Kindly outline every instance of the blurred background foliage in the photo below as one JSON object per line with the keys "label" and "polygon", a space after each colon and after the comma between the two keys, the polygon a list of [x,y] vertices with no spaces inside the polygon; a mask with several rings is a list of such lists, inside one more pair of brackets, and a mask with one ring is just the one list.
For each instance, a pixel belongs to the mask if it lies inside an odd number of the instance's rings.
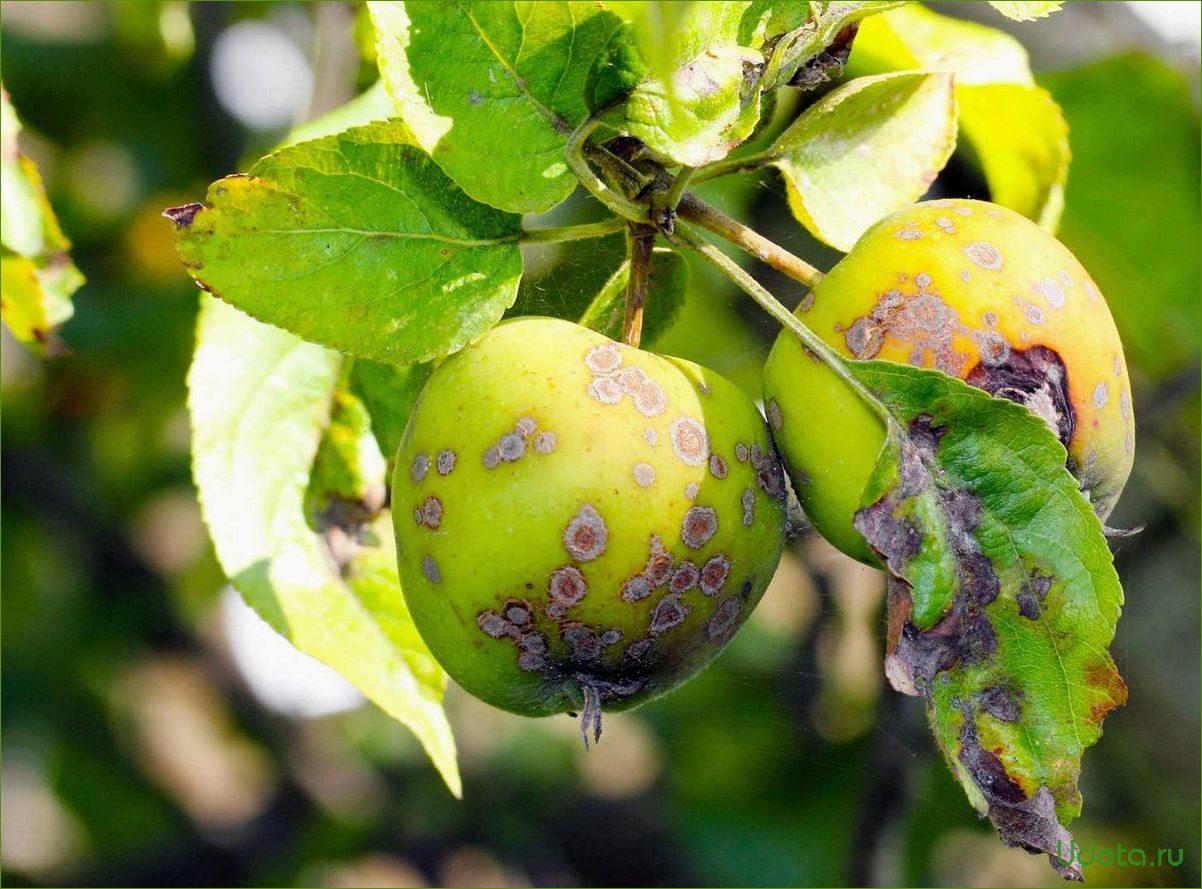
{"label": "blurred background foliage", "polygon": [[[368,26],[356,4],[3,3],[2,79],[25,123],[21,146],[38,164],[87,283],[76,295],[76,315],[59,331],[66,353],[45,362],[3,333],[2,865],[5,884],[427,886],[513,885],[836,884],[1055,885],[1044,860],[1004,848],[975,816],[931,745],[919,702],[884,691],[882,577],[804,536],[790,546],[768,596],[727,653],[694,682],[637,712],[609,717],[604,742],[585,755],[572,719],[519,720],[451,691],[448,705],[461,749],[466,799],[453,801],[411,737],[334,675],[273,636],[227,587],[201,524],[190,479],[184,377],[190,357],[198,293],[177,261],[162,208],[198,198],[209,181],[252,162],[298,124],[339,106],[375,81]],[[1085,816],[1073,828],[1081,845],[1184,849],[1181,868],[1085,868],[1093,885],[1199,884],[1199,235],[1198,4],[1175,4],[1179,43],[1130,4],[1077,4],[1037,25],[1008,25],[1030,49],[1039,80],[1062,106],[1071,130],[1072,161],[1060,234],[1101,284],[1127,343],[1139,429],[1135,473],[1113,522],[1145,531],[1114,543],[1128,598],[1113,651],[1131,692],[1084,763]],[[755,394],[774,328],[746,299],[697,265],[688,303],[655,348],[713,366]],[[824,268],[838,259],[791,220],[780,181],[707,183],[705,196]],[[580,277],[576,244],[532,251],[527,289],[566,299],[599,286]],[[932,195],[989,197],[968,154],[956,155]],[[821,92],[782,97],[771,130],[781,128]],[[585,221],[597,208],[577,199],[554,211],[556,222]],[[754,272],[792,303],[799,287],[757,267]],[[940,10],[1007,26],[970,3]]]}

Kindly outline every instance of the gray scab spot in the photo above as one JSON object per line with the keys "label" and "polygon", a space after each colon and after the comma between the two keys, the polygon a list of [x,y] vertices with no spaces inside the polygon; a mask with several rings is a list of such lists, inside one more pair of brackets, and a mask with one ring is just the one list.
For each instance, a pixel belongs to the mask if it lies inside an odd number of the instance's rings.
{"label": "gray scab spot", "polygon": [[650,427],[644,428],[643,438],[646,443],[650,445],[655,445],[658,440],[658,436],[656,430]]}
{"label": "gray scab spot", "polygon": [[418,453],[414,458],[411,467],[411,480],[415,483],[421,482],[425,477],[428,471],[430,463],[429,457],[424,453]]}
{"label": "gray scab spot", "polygon": [[[964,249],[965,255],[974,263],[980,267],[989,270],[1000,270],[1003,264],[1003,257],[999,250],[991,243],[984,241],[980,241],[967,245]],[[957,208],[958,211],[965,208]]]}
{"label": "gray scab spot", "polygon": [[712,507],[694,506],[688,510],[682,523],[681,532],[681,540],[690,548],[696,550],[704,546],[714,535],[718,528],[718,520],[716,511]]}
{"label": "gray scab spot", "polygon": [[998,314],[994,311],[987,311],[982,314],[982,321],[986,326],[993,327],[997,325],[998,321]]}
{"label": "gray scab spot", "polygon": [[620,596],[626,602],[636,602],[646,598],[650,595],[653,589],[651,581],[643,574],[639,574],[628,579],[623,585]]}
{"label": "gray scab spot", "polygon": [[650,651],[654,644],[654,639],[645,637],[628,644],[625,655],[628,659],[637,661],[643,659]]}
{"label": "gray scab spot", "polygon": [[742,609],[742,603],[740,599],[735,597],[724,599],[707,622],[705,632],[706,638],[712,641],[724,638],[731,632]]}
{"label": "gray scab spot", "polygon": [[595,373],[602,374],[611,372],[621,365],[621,357],[616,345],[609,343],[593,346],[586,354],[585,361],[586,366]]}
{"label": "gray scab spot", "polygon": [[720,480],[726,478],[728,473],[728,465],[724,458],[717,454],[711,454],[709,464],[710,472],[715,478]]}
{"label": "gray scab spot", "polygon": [[454,451],[450,449],[443,449],[438,455],[436,463],[437,467],[437,471],[440,476],[446,476],[450,474],[455,467],[457,461],[457,457]]}
{"label": "gray scab spot", "polygon": [[755,495],[753,489],[745,489],[742,495],[741,502],[743,513],[742,522],[745,527],[750,527],[754,521]]}
{"label": "gray scab spot", "polygon": [[483,454],[483,465],[488,469],[493,469],[497,467],[501,461],[500,449],[496,446],[492,446]]}
{"label": "gray scab spot", "polygon": [[500,638],[506,634],[506,623],[504,619],[494,611],[490,610],[486,610],[479,613],[477,617],[477,623],[479,628],[487,635],[495,639]]}
{"label": "gray scab spot", "polygon": [[690,607],[684,602],[681,596],[674,592],[666,595],[657,603],[651,614],[649,630],[653,635],[663,633],[682,623],[691,611]]}
{"label": "gray scab spot", "polygon": [[694,466],[701,465],[707,458],[709,451],[708,435],[704,426],[696,420],[687,416],[680,416],[670,426],[670,438],[674,452],[685,464]]}
{"label": "gray scab spot", "polygon": [[935,223],[940,229],[946,233],[952,234],[955,233],[955,226],[952,220],[945,216],[940,216],[935,219]]}
{"label": "gray scab spot", "polygon": [[1107,404],[1109,396],[1108,386],[1104,381],[1100,381],[1096,386],[1093,392],[1093,403],[1096,408],[1101,409]]}
{"label": "gray scab spot", "polygon": [[500,457],[507,462],[513,462],[519,460],[526,452],[526,442],[524,437],[518,433],[514,432],[505,435],[500,439],[497,446]]}
{"label": "gray scab spot", "polygon": [[633,475],[637,484],[642,487],[649,487],[654,484],[656,475],[654,468],[649,463],[641,462],[634,465],[633,470]]}
{"label": "gray scab spot", "polygon": [[684,496],[690,501],[695,500],[699,492],[699,486],[696,482],[691,482],[684,488]]}
{"label": "gray scab spot", "polygon": [[1047,276],[1033,286],[1033,290],[1044,298],[1052,308],[1057,309],[1064,307],[1066,300],[1064,291],[1059,282],[1054,278]]}
{"label": "gray scab spot", "polygon": [[704,595],[712,597],[718,595],[725,584],[731,569],[731,560],[726,554],[719,553],[708,560],[700,570],[699,585]]}
{"label": "gray scab spot", "polygon": [[971,282],[971,275],[970,270],[964,269],[959,272],[959,277],[962,282],[967,283]]}
{"label": "gray scab spot", "polygon": [[521,417],[515,425],[515,431],[522,439],[526,439],[536,431],[536,423],[531,417]]}
{"label": "gray scab spot", "polygon": [[1037,325],[1043,325],[1045,318],[1042,310],[1039,306],[1032,304],[1025,304],[1024,311],[1025,316],[1030,323]]}
{"label": "gray scab spot", "polygon": [[972,215],[972,209],[967,207],[961,206],[956,206],[953,212],[960,216],[967,217]]}
{"label": "gray scab spot", "polygon": [[616,381],[609,377],[596,377],[587,386],[588,395],[601,404],[610,405],[620,402],[623,394],[622,389]]}
{"label": "gray scab spot", "polygon": [[440,583],[442,579],[440,568],[437,563],[431,555],[428,554],[422,557],[421,568],[424,575],[431,583]]}
{"label": "gray scab spot", "polygon": [[769,398],[766,405],[767,418],[770,424],[774,429],[779,430],[783,427],[783,415],[778,401],[774,398]]}
{"label": "gray scab spot", "polygon": [[922,232],[917,227],[917,222],[914,220],[908,220],[903,228],[896,232],[896,237],[901,240],[906,241],[911,241],[923,238]]}
{"label": "gray scab spot", "polygon": [[483,98],[480,93],[472,89],[467,95],[467,99],[470,105],[475,106],[480,106],[483,102]]}
{"label": "gray scab spot", "polygon": [[687,560],[680,563],[672,573],[669,582],[669,590],[675,594],[682,594],[696,587],[700,579],[700,572],[695,564]]}
{"label": "gray scab spot", "polygon": [[558,569],[551,574],[548,584],[548,593],[551,599],[566,606],[571,606],[581,602],[587,593],[587,584],[583,575],[575,566],[565,566]]}
{"label": "gray scab spot", "polygon": [[622,639],[623,635],[622,630],[615,628],[605,630],[600,637],[602,645],[609,646],[616,644]]}
{"label": "gray scab spot", "polygon": [[667,583],[671,575],[674,564],[674,559],[669,550],[664,546],[661,538],[657,535],[652,535],[650,542],[650,551],[647,563],[643,574],[654,588]]}
{"label": "gray scab spot", "polygon": [[874,357],[879,351],[883,342],[883,332],[868,317],[863,317],[856,320],[847,330],[844,337],[847,348],[857,360],[866,360]]}
{"label": "gray scab spot", "polygon": [[1057,274],[1057,278],[1063,286],[1068,287],[1073,286],[1073,281],[1067,270],[1060,270]]}
{"label": "gray scab spot", "polygon": [[565,529],[563,539],[565,548],[571,557],[579,561],[588,561],[596,558],[604,552],[608,538],[608,531],[604,521],[593,505],[585,503]]}
{"label": "gray scab spot", "polygon": [[1129,418],[1131,409],[1129,393],[1125,390],[1120,392],[1120,408],[1121,416],[1125,419]]}
{"label": "gray scab spot", "polygon": [[933,280],[930,274],[924,273],[920,273],[915,276],[914,281],[915,285],[921,290],[929,289],[933,284]]}
{"label": "gray scab spot", "polygon": [[538,434],[534,440],[533,445],[534,449],[537,453],[545,455],[553,452],[557,446],[557,437],[555,433],[550,431],[543,431]]}
{"label": "gray scab spot", "polygon": [[1120,379],[1122,372],[1122,361],[1120,356],[1116,355],[1113,360],[1113,368],[1115,377]]}
{"label": "gray scab spot", "polygon": [[802,312],[807,312],[811,310],[814,304],[815,295],[813,291],[809,291],[801,300],[798,306],[798,310]]}
{"label": "gray scab spot", "polygon": [[735,446],[734,452],[736,460],[741,463],[746,463],[749,457],[747,446],[742,442],[738,442]]}
{"label": "gray scab spot", "polygon": [[423,524],[432,530],[439,529],[443,515],[443,508],[440,500],[436,497],[432,495],[424,499],[421,509],[421,520],[418,524]]}
{"label": "gray scab spot", "polygon": [[1090,280],[1086,279],[1084,283],[1084,288],[1088,297],[1091,302],[1097,302],[1101,300],[1101,295],[1095,284]]}
{"label": "gray scab spot", "polygon": [[560,635],[569,646],[573,658],[586,661],[593,660],[600,656],[602,647],[601,639],[594,630],[581,624],[568,624],[562,628]]}

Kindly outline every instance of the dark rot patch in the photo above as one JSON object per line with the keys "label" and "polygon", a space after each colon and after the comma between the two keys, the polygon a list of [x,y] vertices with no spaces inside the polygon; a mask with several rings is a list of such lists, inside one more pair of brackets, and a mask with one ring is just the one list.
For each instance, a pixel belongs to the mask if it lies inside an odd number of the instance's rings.
{"label": "dark rot patch", "polygon": [[587,585],[584,577],[580,570],[573,566],[565,566],[558,569],[551,574],[548,584],[548,593],[553,602],[566,606],[571,606],[579,603],[587,593]]}
{"label": "dark rot patch", "polygon": [[608,532],[604,521],[593,505],[585,503],[565,529],[563,539],[565,549],[572,558],[581,561],[588,561],[597,558],[604,552],[608,538]]}
{"label": "dark rot patch", "polygon": [[682,561],[673,572],[669,581],[669,588],[671,593],[679,595],[697,586],[700,578],[700,572],[696,565],[689,561]]}
{"label": "dark rot patch", "polygon": [[637,661],[643,659],[651,650],[654,645],[654,638],[644,637],[633,642],[628,645],[625,653],[625,657],[631,660]]}
{"label": "dark rot patch", "polygon": [[731,560],[727,555],[719,553],[708,560],[702,568],[700,572],[699,586],[704,594],[711,597],[718,595],[728,579],[731,568]]}
{"label": "dark rot patch", "polygon": [[766,451],[760,448],[757,444],[752,444],[749,454],[756,475],[758,484],[767,495],[779,502],[784,502],[786,495],[786,491],[783,468],[774,448],[770,446]]}
{"label": "dark rot patch", "polygon": [[1001,721],[1009,723],[1018,723],[1020,716],[1020,708],[1016,693],[1009,689],[1001,686],[991,686],[978,693],[976,697],[978,705],[982,711]]}
{"label": "dark rot patch", "polygon": [[[929,695],[935,675],[957,664],[961,658],[960,619],[954,612],[950,612],[928,631],[922,632],[906,620],[902,626],[895,642],[886,659],[886,673],[891,685],[896,691],[913,696]],[[899,609],[891,599],[897,594],[891,591],[890,616],[894,617]],[[907,592],[905,609],[909,608]]]}
{"label": "dark rot patch", "polygon": [[682,523],[681,534],[682,541],[690,548],[696,550],[701,548],[714,536],[718,529],[718,518],[715,510],[711,507],[695,506],[688,510]]}
{"label": "dark rot patch", "polygon": [[660,634],[674,628],[684,621],[692,609],[686,604],[678,593],[670,592],[659,601],[651,613],[649,631],[654,635]]}
{"label": "dark rot patch", "polygon": [[1070,397],[1066,367],[1057,352],[1043,346],[1034,346],[1028,349],[1012,349],[1004,360],[992,365],[983,362],[974,367],[965,378],[966,382],[992,394],[1024,405],[1048,424],[1067,448],[1077,424]]}
{"label": "dark rot patch", "polygon": [[707,639],[712,641],[726,638],[732,630],[742,609],[742,603],[739,598],[731,597],[723,600],[708,621],[705,630],[705,635]]}

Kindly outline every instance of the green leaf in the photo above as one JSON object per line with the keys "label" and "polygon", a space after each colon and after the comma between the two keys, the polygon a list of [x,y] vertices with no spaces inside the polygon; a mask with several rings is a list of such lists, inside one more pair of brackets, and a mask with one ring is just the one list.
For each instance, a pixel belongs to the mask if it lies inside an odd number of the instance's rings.
{"label": "green leaf", "polygon": [[670,165],[700,166],[720,159],[749,136],[759,119],[759,89],[745,90],[745,66],[759,65],[764,59],[758,50],[739,45],[740,24],[748,2],[652,2],[639,6],[632,33],[650,75],[632,91],[623,104],[602,118],[613,130],[639,138],[654,156]]}
{"label": "green leaf", "polygon": [[255,610],[298,648],[337,670],[376,704],[414,731],[454,794],[461,793],[454,744],[441,704],[446,678],[414,631],[401,595],[387,513],[383,511],[383,461],[364,426],[366,414],[351,396],[337,392],[343,359],[337,354],[255,321],[222,302],[205,297],[199,322],[197,349],[189,376],[189,404],[193,427],[193,468],[204,514],[225,572]]}
{"label": "green leaf", "polygon": [[389,120],[286,148],[264,158],[245,176],[226,177],[209,188],[208,207],[194,204],[167,212],[177,225],[176,244],[181,257],[201,286],[259,320],[278,326],[309,340],[358,356],[403,364],[426,361],[458,350],[495,324],[515,297],[521,272],[520,218],[474,202],[455,186],[421,150],[410,143],[403,124]]}
{"label": "green leaf", "polygon": [[1199,121],[1188,83],[1181,73],[1155,58],[1131,53],[1048,76],[1043,80],[1063,109],[1074,139],[1074,173],[1068,184],[1066,206],[1058,236],[1082,261],[1103,292],[1122,334],[1125,352],[1144,373],[1163,378],[1197,361],[1202,335],[1202,302],[1198,298],[1198,282],[1202,274],[1202,259],[1196,242],[1199,215]]}
{"label": "green leaf", "polygon": [[887,564],[890,575],[890,649],[885,669],[895,689],[926,698],[931,725],[948,761],[979,812],[990,815],[1004,842],[1048,853],[1062,875],[1074,875],[1054,857],[1072,841],[1064,826],[1080,813],[1082,800],[1077,785],[1083,752],[1099,738],[1105,713],[1126,701],[1126,688],[1108,652],[1124,597],[1100,523],[1065,466],[1066,451],[1047,426],[1024,407],[988,395],[942,373],[886,362],[851,362],[850,369],[883,404],[891,420],[888,440],[856,517],[856,526]]}
{"label": "green leaf", "polygon": [[1063,7],[1061,0],[990,0],[990,5],[997,11],[1007,18],[1017,21],[1024,22],[1032,21],[1049,16]]}
{"label": "green leaf", "polygon": [[1058,105],[1033,82],[1025,49],[1015,39],[993,28],[940,15],[915,3],[865,21],[858,35],[850,67],[861,73],[918,68],[955,74],[961,131],[984,172],[993,199],[1054,231],[1061,211],[1070,155],[1066,127]]}
{"label": "green leaf", "polygon": [[565,161],[567,138],[586,116],[585,83],[593,63],[622,21],[594,2],[371,2],[369,6],[377,32],[379,70],[403,117],[419,143],[465,192],[480,201],[515,213],[542,212],[565,200],[577,184]]}
{"label": "green leaf", "polygon": [[798,220],[818,238],[843,251],[850,250],[863,232],[880,218],[920,198],[952,155],[956,139],[956,106],[951,75],[944,74],[891,74],[856,79],[833,92],[802,114],[769,149],[772,165],[779,169],[785,179],[790,207]]}
{"label": "green leaf", "polygon": [[18,340],[44,347],[50,341],[54,328],[69,319],[74,311],[70,297],[85,281],[67,253],[71,245],[60,228],[35,165],[19,153],[17,140],[20,129],[20,122],[6,92],[0,86],[0,237],[4,251],[0,264],[0,311],[4,322]]}
{"label": "green leaf", "polygon": [[[651,344],[671,327],[685,301],[689,279],[687,263],[678,252],[667,248],[654,248],[645,301],[641,343],[644,347]],[[606,282],[579,318],[579,323],[616,340],[621,338],[625,312],[625,299],[630,270],[629,260],[625,260]]]}
{"label": "green leaf", "polygon": [[804,27],[810,20],[813,13],[812,4],[803,0],[752,0],[741,16],[738,35],[738,41],[741,46],[760,47],[768,40]]}

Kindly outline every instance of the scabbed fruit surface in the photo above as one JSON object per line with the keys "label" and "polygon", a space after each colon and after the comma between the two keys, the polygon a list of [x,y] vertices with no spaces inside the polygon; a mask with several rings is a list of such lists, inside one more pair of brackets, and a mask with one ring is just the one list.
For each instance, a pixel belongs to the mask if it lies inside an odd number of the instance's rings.
{"label": "scabbed fruit surface", "polygon": [[[1015,212],[989,203],[969,200],[940,200],[916,204],[877,223],[803,301],[795,314],[846,358],[888,360],[941,370],[997,395],[1022,403],[1046,421],[1069,451],[1067,463],[1102,519],[1109,515],[1130,473],[1135,441],[1129,379],[1119,336],[1102,294],[1075,257],[1049,233]],[[851,522],[885,436],[881,422],[832,372],[805,353],[797,339],[786,333],[779,337],[765,368],[765,401],[781,422],[772,430],[803,506],[822,534],[846,552],[873,564],[875,560]]]}
{"label": "scabbed fruit surface", "polygon": [[785,479],[766,427],[753,402],[725,378],[692,363],[628,348],[580,326],[554,319],[525,318],[504,322],[435,370],[414,409],[397,456],[392,501],[402,583],[416,625],[435,656],[462,687],[490,704],[531,717],[582,709],[589,694],[605,709],[627,709],[677,685],[715,657],[757,604],[777,565],[783,543]]}

